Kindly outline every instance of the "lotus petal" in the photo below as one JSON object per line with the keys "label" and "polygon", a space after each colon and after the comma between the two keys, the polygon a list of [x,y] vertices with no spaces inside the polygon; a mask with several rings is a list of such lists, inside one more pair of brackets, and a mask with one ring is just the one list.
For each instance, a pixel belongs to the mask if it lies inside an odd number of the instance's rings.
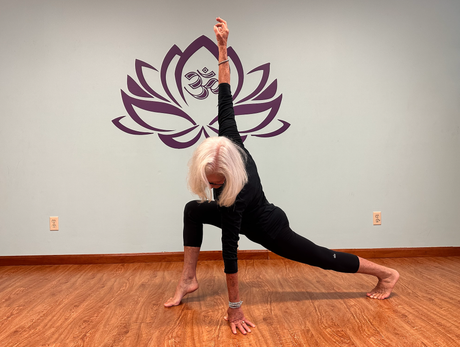
{"label": "lotus petal", "polygon": [[177,138],[187,134],[196,129],[199,126],[195,126],[184,131],[183,131],[176,134],[159,134],[159,138],[168,146],[176,149],[180,149],[187,148],[193,145],[201,138],[202,134],[206,135],[205,136],[205,137],[209,137],[204,128],[202,127],[198,133],[193,139],[186,142],[182,142],[175,140]]}
{"label": "lotus petal", "polygon": [[183,111],[173,105],[155,101],[151,100],[141,100],[130,97],[125,92],[121,91],[122,93],[122,97],[125,108],[133,120],[140,125],[148,129],[155,131],[164,132],[168,132],[173,130],[169,130],[152,127],[140,118],[132,106],[135,106],[147,111],[154,112],[169,114],[178,116],[183,118],[187,120],[194,125],[197,125],[192,118]]}
{"label": "lotus petal", "polygon": [[157,72],[159,71],[150,65],[142,61],[137,59],[135,63],[136,74],[139,80],[139,81],[144,88],[146,90],[152,95],[166,102],[170,101],[166,99],[154,91],[148,84],[145,79],[143,72],[143,68],[146,68],[151,69]]}
{"label": "lotus petal", "polygon": [[154,134],[151,132],[142,132],[131,129],[121,124],[120,120],[124,118],[127,116],[122,116],[112,120],[113,124],[119,129],[129,134],[134,135],[147,135]]}

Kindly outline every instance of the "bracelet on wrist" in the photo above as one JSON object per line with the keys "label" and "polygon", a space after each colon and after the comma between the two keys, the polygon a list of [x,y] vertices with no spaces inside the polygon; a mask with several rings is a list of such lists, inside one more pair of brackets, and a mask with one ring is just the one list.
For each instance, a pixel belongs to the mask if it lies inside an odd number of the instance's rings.
{"label": "bracelet on wrist", "polygon": [[229,300],[229,307],[234,309],[239,308],[240,308],[243,302],[244,301],[234,302],[230,302]]}
{"label": "bracelet on wrist", "polygon": [[229,62],[229,59],[225,59],[227,60],[224,60],[218,63],[218,65],[220,65],[224,63]]}

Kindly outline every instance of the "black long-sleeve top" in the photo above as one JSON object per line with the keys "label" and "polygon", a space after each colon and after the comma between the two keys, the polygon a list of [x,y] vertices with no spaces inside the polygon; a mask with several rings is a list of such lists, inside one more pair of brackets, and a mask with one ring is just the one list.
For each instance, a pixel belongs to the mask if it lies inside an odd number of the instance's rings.
{"label": "black long-sleeve top", "polygon": [[[261,235],[271,237],[275,237],[280,229],[285,226],[288,222],[280,213],[284,214],[281,210],[268,202],[263,191],[255,162],[243,143],[237,128],[233,106],[230,84],[224,83],[219,84],[219,106],[218,110],[219,136],[226,136],[247,153],[246,169],[249,180],[237,196],[234,204],[229,207],[219,207],[222,219],[222,248],[225,267],[225,273],[231,274],[238,272],[237,257],[237,251],[239,238],[239,234],[245,234],[251,239],[256,239]],[[223,188],[214,189],[214,197],[217,201]]]}

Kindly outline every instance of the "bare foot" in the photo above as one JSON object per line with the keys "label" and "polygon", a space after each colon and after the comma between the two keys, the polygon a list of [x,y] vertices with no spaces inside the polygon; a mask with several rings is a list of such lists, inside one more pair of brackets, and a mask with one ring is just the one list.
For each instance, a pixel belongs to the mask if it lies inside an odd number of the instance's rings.
{"label": "bare foot", "polygon": [[180,304],[182,299],[184,296],[197,290],[199,286],[196,277],[195,277],[191,279],[181,279],[176,288],[176,290],[174,296],[168,299],[166,303],[164,303],[164,307],[169,307],[176,306]]}
{"label": "bare foot", "polygon": [[393,269],[388,269],[388,275],[378,279],[380,280],[377,285],[371,292],[367,293],[367,296],[373,299],[377,299],[381,300],[385,299],[389,297],[395,285],[399,278],[399,272]]}

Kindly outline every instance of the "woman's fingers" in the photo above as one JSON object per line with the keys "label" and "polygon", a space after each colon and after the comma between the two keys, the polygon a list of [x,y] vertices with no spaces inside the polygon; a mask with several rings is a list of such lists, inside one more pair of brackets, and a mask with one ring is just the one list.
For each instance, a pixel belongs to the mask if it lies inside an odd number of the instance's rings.
{"label": "woman's fingers", "polygon": [[[236,323],[230,323],[230,326],[233,334],[237,334],[238,329],[242,334],[246,335],[249,331],[249,333],[252,332],[250,328],[251,327],[255,327],[255,325],[253,323],[246,320],[241,321]],[[226,315],[223,319],[228,320],[228,318]]]}
{"label": "woman's fingers", "polygon": [[226,21],[219,17],[217,17],[216,20],[217,21],[220,23],[227,25],[225,24],[227,24]]}
{"label": "woman's fingers", "polygon": [[242,326],[246,331],[247,332],[251,332],[251,328],[250,330],[249,325],[246,321],[242,321],[241,326],[242,324]]}
{"label": "woman's fingers", "polygon": [[216,20],[220,23],[216,23],[214,27],[214,29],[216,32],[216,33],[218,32],[222,33],[228,30],[226,21],[219,17],[216,18]]}
{"label": "woman's fingers", "polygon": [[243,322],[238,322],[240,323],[231,323],[231,329],[233,334],[237,334],[237,329],[244,335],[248,334],[246,329],[250,329],[246,327],[241,323]]}
{"label": "woman's fingers", "polygon": [[254,324],[251,322],[245,319],[244,321],[246,324],[247,325],[252,327],[255,328],[255,324]]}

